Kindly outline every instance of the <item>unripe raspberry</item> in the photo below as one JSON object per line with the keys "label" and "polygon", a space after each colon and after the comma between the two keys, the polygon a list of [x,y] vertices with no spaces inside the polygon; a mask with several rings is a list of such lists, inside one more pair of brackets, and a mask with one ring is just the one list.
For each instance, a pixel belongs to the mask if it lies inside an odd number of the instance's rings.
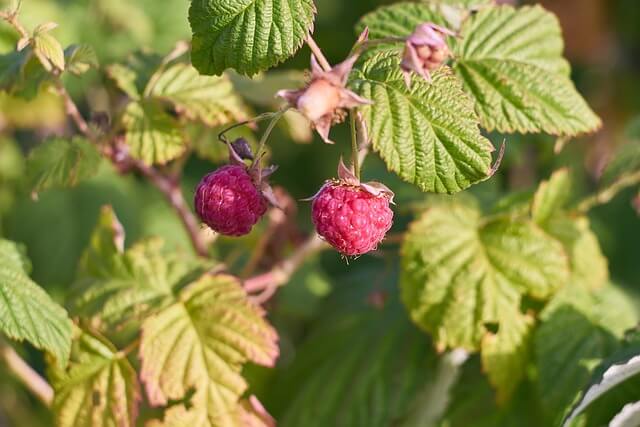
{"label": "unripe raspberry", "polygon": [[197,187],[194,200],[196,212],[203,222],[207,224],[211,229],[221,234],[229,236],[241,236],[249,233],[252,228],[265,213],[267,209],[267,201],[260,190],[255,186],[251,176],[243,165],[228,165],[220,168],[204,177]]}
{"label": "unripe raspberry", "polygon": [[391,198],[387,192],[373,193],[360,186],[355,186],[338,181],[327,183],[313,199],[312,210],[312,218],[318,233],[323,238],[342,254],[348,256],[357,256],[376,249],[392,225],[393,213],[389,206]]}

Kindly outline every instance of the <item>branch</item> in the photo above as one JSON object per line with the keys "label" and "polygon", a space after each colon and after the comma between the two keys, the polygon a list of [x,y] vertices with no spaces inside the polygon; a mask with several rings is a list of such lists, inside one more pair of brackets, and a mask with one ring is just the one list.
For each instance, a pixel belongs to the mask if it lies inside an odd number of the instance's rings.
{"label": "branch", "polygon": [[156,169],[136,159],[130,158],[129,160],[139,172],[149,180],[165,197],[168,202],[178,215],[186,230],[189,236],[193,246],[198,255],[205,257],[208,255],[208,248],[206,242],[202,237],[200,223],[193,214],[187,204],[177,181],[166,176],[161,173]]}
{"label": "branch", "polygon": [[582,200],[577,206],[576,210],[581,213],[585,213],[598,205],[605,204],[612,200],[619,192],[629,187],[640,184],[640,171],[628,175],[624,175],[607,187],[599,191],[595,194]]}
{"label": "branch", "polygon": [[11,12],[4,11],[0,11],[0,18],[4,20],[9,24],[20,34],[22,39],[28,39],[29,35],[26,29],[22,26],[17,17],[21,6],[21,1],[19,1],[17,6],[15,10]]}
{"label": "branch", "polygon": [[27,387],[45,406],[50,406],[53,400],[54,393],[52,388],[47,381],[23,360],[10,345],[0,342],[0,356],[8,367],[9,371]]}
{"label": "branch", "polygon": [[[179,217],[185,228],[189,236],[193,246],[197,254],[204,257],[208,256],[208,247],[200,231],[200,226],[198,221],[189,208],[183,196],[178,183],[174,178],[165,175],[161,173],[156,169],[138,160],[133,158],[120,150],[116,154],[111,156],[112,163],[117,163],[130,164],[151,182],[164,196]],[[90,127],[79,111],[75,103],[59,78],[56,78],[56,87],[58,92],[63,99],[66,111],[73,121],[80,132],[97,145],[99,142],[97,137],[92,131]]]}
{"label": "branch", "polygon": [[294,273],[304,262],[308,257],[328,247],[328,245],[314,232],[298,249],[297,247],[290,257],[277,264],[274,268],[266,272],[248,279],[244,283],[244,288],[248,293],[263,292],[254,298],[257,303],[262,304],[273,295],[278,287],[286,284]]}

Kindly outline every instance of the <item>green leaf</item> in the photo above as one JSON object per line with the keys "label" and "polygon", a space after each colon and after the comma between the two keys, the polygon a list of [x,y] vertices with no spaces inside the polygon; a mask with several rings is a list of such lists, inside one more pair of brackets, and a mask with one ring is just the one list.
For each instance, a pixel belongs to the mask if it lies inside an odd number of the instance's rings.
{"label": "green leaf", "polygon": [[236,278],[224,275],[205,275],[181,291],[177,302],[145,320],[142,327],[142,336],[140,348],[141,367],[141,378],[145,384],[149,402],[154,406],[165,405],[172,400],[184,399],[192,388],[196,390],[190,402],[202,413],[202,408],[206,409],[206,423],[197,425],[226,426],[233,417],[239,398],[248,386],[240,373],[243,365],[249,361],[270,367],[278,355],[277,334],[266,322],[260,309],[249,302],[245,293]]}
{"label": "green leaf", "polygon": [[422,392],[426,392],[435,379],[436,363],[434,352],[429,342],[406,318],[397,302],[389,302],[383,310],[368,308],[328,317],[323,313],[322,319],[296,353],[292,364],[282,368],[273,388],[279,392],[278,401],[283,407],[283,414],[277,417],[283,427],[295,426],[378,427],[403,424],[410,415],[419,416],[413,409],[424,409],[432,403],[423,399]]}
{"label": "green leaf", "polygon": [[473,357],[463,367],[461,376],[453,390],[451,401],[441,422],[436,425],[440,427],[535,427],[548,426],[541,415],[539,400],[536,394],[535,385],[527,380],[522,382],[518,389],[508,402],[497,404],[495,394],[489,384],[477,358]]}
{"label": "green leaf", "polygon": [[475,208],[459,204],[444,204],[431,208],[411,226],[402,248],[402,272],[400,282],[403,300],[415,322],[431,334],[439,348],[460,347],[470,350],[481,350],[484,366],[492,383],[499,389],[499,398],[504,401],[511,394],[522,377],[528,356],[528,345],[531,321],[519,311],[522,294],[541,299],[548,297],[567,281],[569,274],[567,257],[560,243],[549,237],[533,223],[525,219],[483,220]]}
{"label": "green leaf", "polygon": [[247,111],[242,101],[235,93],[230,79],[225,75],[220,77],[210,76],[200,76],[195,68],[187,64],[177,63],[160,72],[156,77],[151,79],[150,85],[145,91],[149,96],[171,103],[178,114],[182,115],[191,120],[198,120],[209,126],[217,126],[231,122],[244,120],[247,116]]}
{"label": "green leaf", "polygon": [[544,225],[545,231],[562,243],[569,257],[572,274],[571,282],[593,289],[601,287],[607,283],[609,278],[608,262],[601,249],[598,239],[591,229],[587,217],[572,218],[564,214],[558,214]]}
{"label": "green leaf", "polygon": [[[447,26],[447,22],[439,11],[433,4],[400,2],[392,5],[381,7],[363,16],[356,26],[356,32],[361,33],[365,27],[369,28],[370,39],[378,39],[392,37],[407,37],[414,31],[417,26],[426,22],[432,22],[439,25]],[[404,45],[401,43],[396,43],[385,46],[388,48],[396,50],[403,49]]]}
{"label": "green leaf", "polygon": [[26,258],[24,249],[18,245],[7,240],[0,239],[0,330],[10,338],[20,341],[26,340],[37,348],[48,352],[55,357],[58,364],[63,367],[68,360],[71,343],[71,333],[72,324],[65,310],[52,300],[48,294],[28,277],[30,264]]}
{"label": "green leaf", "polygon": [[126,130],[125,142],[130,146],[130,154],[135,158],[139,159],[148,164],[164,164],[181,156],[186,149],[183,133],[176,119],[163,110],[161,105],[151,100],[145,100],[137,102],[131,102],[127,107],[121,119]]}
{"label": "green leaf", "polygon": [[4,90],[9,94],[30,100],[34,98],[39,92],[42,86],[50,80],[50,75],[34,55],[32,48],[29,46],[20,51],[14,51],[0,56],[0,90]]}
{"label": "green leaf", "polygon": [[605,357],[611,354],[617,349],[625,330],[637,324],[638,319],[634,309],[626,296],[612,286],[607,286],[595,292],[591,292],[578,285],[571,285],[564,288],[557,294],[540,315],[542,322],[535,335],[536,362],[539,375],[539,391],[545,410],[555,425],[561,420],[570,405],[589,380],[591,371]]}
{"label": "green leaf", "polygon": [[192,0],[189,12],[189,21],[193,32],[191,57],[193,64],[200,73],[210,75],[218,75],[228,68],[233,68],[240,73],[249,76],[274,66],[295,54],[302,45],[305,39],[313,29],[315,13],[315,7],[312,0]]}
{"label": "green leaf", "polygon": [[483,9],[465,22],[462,29],[462,40],[454,48],[456,60],[454,68],[465,84],[466,89],[476,99],[476,108],[482,124],[486,129],[509,133],[545,132],[553,135],[572,136],[597,130],[601,126],[601,122],[578,93],[569,77],[569,64],[562,58],[563,45],[561,30],[556,17],[539,6],[516,8],[508,6]]}
{"label": "green leaf", "polygon": [[109,78],[113,80],[117,87],[133,100],[139,99],[141,95],[136,85],[137,74],[134,70],[124,65],[118,64],[113,64],[106,67],[106,73]]}
{"label": "green leaf", "polygon": [[350,84],[355,91],[375,103],[362,109],[372,137],[374,149],[379,152],[389,168],[405,180],[415,184],[424,191],[443,193],[455,193],[487,178],[490,172],[493,147],[489,141],[480,134],[472,103],[448,68],[443,68],[434,75],[432,84],[414,78],[411,91],[406,86],[399,68],[399,59],[394,52],[381,52],[367,59],[360,68],[353,71]]}
{"label": "green leaf", "polygon": [[65,60],[64,51],[61,45],[57,39],[46,31],[40,31],[36,28],[34,32],[33,40],[32,44],[34,53],[46,70],[51,72],[53,69],[64,70],[65,68]]}
{"label": "green leaf", "polygon": [[[496,333],[487,333],[481,342],[482,354],[482,365],[491,383],[497,388],[497,402],[502,403],[507,402],[516,390],[521,380],[525,377],[527,365],[530,357],[530,344],[532,336],[534,320],[529,316],[521,314],[517,308],[511,307],[512,313],[504,316],[511,321],[501,323],[499,329]],[[506,306],[504,310],[510,310]]]}
{"label": "green leaf", "polygon": [[92,324],[109,330],[123,325],[134,320],[138,320],[171,304],[174,300],[173,292],[201,275],[205,267],[203,264],[174,252],[167,253],[160,239],[150,239],[138,243],[124,252],[124,232],[111,207],[104,207],[88,247],[82,256],[71,304],[75,313],[92,320]]}
{"label": "green leaf", "polygon": [[81,75],[93,68],[98,68],[99,64],[96,52],[91,46],[83,44],[78,46],[74,44],[66,48],[64,52],[66,63],[66,71],[67,71],[75,75]]}
{"label": "green leaf", "polygon": [[55,395],[53,406],[57,427],[134,427],[138,412],[138,406],[141,396],[136,373],[124,354],[120,352],[109,342],[99,335],[86,332],[79,332],[79,336],[75,339],[68,368],[64,370],[54,369],[52,373]]}
{"label": "green leaf", "polygon": [[631,378],[640,375],[640,348],[636,343],[635,348],[635,353],[621,360],[616,360],[615,363],[607,363],[606,367],[598,367],[597,374],[589,386],[583,393],[580,399],[563,423],[563,426],[569,426],[574,419],[588,408],[593,403],[601,397]]}
{"label": "green leaf", "polygon": [[569,173],[567,169],[561,169],[554,172],[549,180],[541,183],[533,198],[531,213],[533,220],[539,224],[543,224],[556,213],[564,208],[570,196],[571,184]]}
{"label": "green leaf", "polygon": [[44,142],[31,151],[27,163],[29,188],[36,193],[52,188],[63,188],[75,186],[79,183],[92,177],[97,173],[101,160],[101,156],[94,144],[80,137],[71,139],[62,139],[58,138]]}

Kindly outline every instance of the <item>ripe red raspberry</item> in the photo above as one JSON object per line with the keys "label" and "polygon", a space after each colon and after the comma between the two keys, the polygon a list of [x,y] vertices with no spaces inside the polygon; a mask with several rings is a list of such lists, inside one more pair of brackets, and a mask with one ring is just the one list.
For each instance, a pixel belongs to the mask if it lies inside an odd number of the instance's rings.
{"label": "ripe red raspberry", "polygon": [[361,187],[338,182],[330,182],[323,187],[313,200],[312,209],[312,218],[318,233],[322,237],[342,254],[348,256],[357,256],[376,249],[392,225],[393,213],[389,206],[390,197],[383,193],[376,195]]}
{"label": "ripe red raspberry", "polygon": [[194,201],[197,214],[210,228],[221,234],[231,236],[241,236],[249,233],[252,228],[265,213],[267,209],[267,201],[259,189],[257,189],[250,175],[244,166],[238,165],[226,165],[203,177],[196,190]]}

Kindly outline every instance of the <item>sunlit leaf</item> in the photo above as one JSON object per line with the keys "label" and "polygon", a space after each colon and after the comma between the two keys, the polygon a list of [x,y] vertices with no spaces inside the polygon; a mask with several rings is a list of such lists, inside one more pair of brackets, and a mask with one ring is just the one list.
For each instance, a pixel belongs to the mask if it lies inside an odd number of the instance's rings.
{"label": "sunlit leaf", "polygon": [[504,132],[544,132],[555,135],[573,136],[597,130],[601,125],[601,121],[592,111],[577,91],[569,76],[569,63],[562,57],[563,45],[560,26],[556,17],[539,6],[516,8],[507,5],[494,8],[485,8],[466,21],[462,28],[462,41],[455,46],[455,70],[462,79],[468,92],[473,95],[476,102],[476,110],[484,128]]}
{"label": "sunlit leaf", "polygon": [[24,249],[11,241],[0,239],[0,331],[10,338],[20,341],[25,340],[37,348],[48,352],[55,357],[57,363],[62,367],[68,359],[71,343],[71,332],[72,324],[65,310],[55,302],[51,298],[47,293],[29,278],[30,264],[26,257]]}
{"label": "sunlit leaf", "polygon": [[33,192],[38,192],[53,188],[59,188],[72,187],[83,181],[92,177],[97,173],[101,160],[101,156],[94,144],[85,139],[79,138],[65,139],[58,138],[44,142],[31,151],[27,163],[29,186]]}
{"label": "sunlit leaf", "polygon": [[414,78],[411,90],[407,88],[399,68],[399,58],[394,52],[381,52],[370,57],[352,73],[350,86],[361,95],[375,103],[362,109],[373,141],[373,146],[385,161],[389,169],[399,174],[401,178],[416,185],[424,191],[443,193],[455,193],[487,178],[490,172],[493,147],[489,141],[481,135],[472,102],[463,91],[458,81],[447,68],[443,68],[434,75],[432,84]]}
{"label": "sunlit leaf", "polygon": [[190,401],[197,407],[196,417],[206,416],[195,425],[226,427],[234,418],[239,398],[247,387],[246,381],[241,375],[242,366],[249,361],[263,365],[272,366],[278,353],[276,332],[265,321],[261,310],[249,302],[245,293],[237,279],[224,275],[205,275],[181,291],[177,301],[160,312],[146,319],[143,324],[140,357],[142,362],[141,377],[145,385],[149,402],[155,406],[165,405],[171,400],[185,399],[190,390],[196,391]]}
{"label": "sunlit leaf", "polygon": [[247,117],[247,111],[242,101],[236,94],[229,78],[225,75],[219,77],[199,75],[196,69],[189,65],[181,63],[176,63],[161,71],[157,78],[152,80],[146,91],[149,96],[167,101],[173,105],[179,115],[183,115],[192,120],[198,120],[209,126],[216,126],[235,121],[241,121]]}
{"label": "sunlit leaf", "polygon": [[295,54],[314,27],[315,6],[312,0],[192,0],[189,12],[189,21],[193,32],[191,57],[193,64],[200,73],[210,75],[214,74],[218,75],[228,68],[233,68],[243,75],[252,75],[276,65]]}
{"label": "sunlit leaf", "polygon": [[145,100],[138,102],[131,102],[127,107],[122,118],[122,122],[126,129],[125,141],[130,148],[130,155],[149,164],[164,164],[182,155],[187,147],[184,140],[184,135],[176,119],[163,110],[162,106],[155,102]]}
{"label": "sunlit leaf", "polygon": [[57,425],[61,427],[134,427],[138,412],[138,406],[141,395],[136,373],[124,354],[120,352],[103,337],[85,332],[79,332],[74,341],[69,365],[65,370],[54,369],[52,373],[55,395],[53,406]]}

